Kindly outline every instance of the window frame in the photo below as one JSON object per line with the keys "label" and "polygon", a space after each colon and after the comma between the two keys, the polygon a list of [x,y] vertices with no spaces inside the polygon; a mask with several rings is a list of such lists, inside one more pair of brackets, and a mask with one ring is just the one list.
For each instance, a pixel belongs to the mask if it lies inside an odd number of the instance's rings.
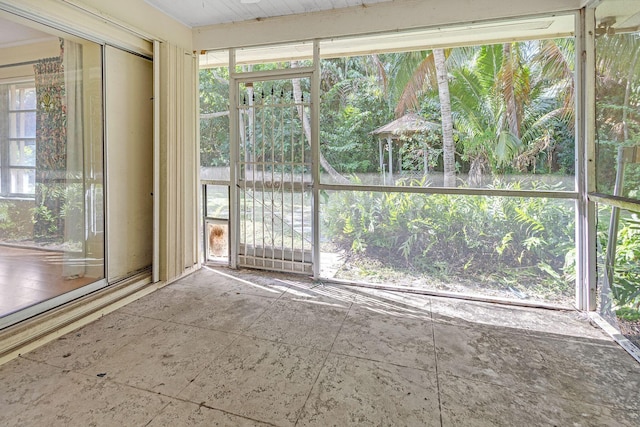
{"label": "window frame", "polygon": [[35,88],[35,79],[27,79],[4,81],[0,81],[0,98],[3,104],[0,108],[0,114],[2,114],[0,130],[0,197],[4,199],[35,199],[35,181],[34,182],[34,190],[32,193],[14,192],[11,191],[13,185],[12,170],[22,170],[33,171],[35,180],[35,174],[37,169],[36,165],[30,166],[12,164],[11,159],[11,144],[15,141],[33,141],[34,151],[36,148],[36,135],[25,137],[11,137],[9,129],[10,118],[12,114],[17,115],[23,113],[36,113],[36,108],[27,108],[13,109],[11,103],[12,95],[16,90]]}

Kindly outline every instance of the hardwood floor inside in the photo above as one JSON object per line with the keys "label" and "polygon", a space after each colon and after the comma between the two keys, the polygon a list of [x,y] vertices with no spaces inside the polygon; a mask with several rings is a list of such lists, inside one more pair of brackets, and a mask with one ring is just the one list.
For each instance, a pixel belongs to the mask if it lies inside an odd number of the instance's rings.
{"label": "hardwood floor inside", "polygon": [[20,248],[0,245],[0,317],[79,288],[97,280],[91,277],[84,277],[69,279],[63,278],[63,261],[64,253],[27,248]]}

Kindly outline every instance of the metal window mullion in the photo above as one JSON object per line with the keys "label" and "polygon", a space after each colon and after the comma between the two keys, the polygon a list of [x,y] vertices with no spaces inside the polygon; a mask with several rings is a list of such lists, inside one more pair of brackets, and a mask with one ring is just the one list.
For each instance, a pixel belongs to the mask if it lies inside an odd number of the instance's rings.
{"label": "metal window mullion", "polygon": [[[276,240],[275,236],[276,224],[275,211],[276,213],[275,192],[275,172],[274,170],[276,165],[275,148],[274,142],[278,136],[283,139],[279,141],[281,146],[284,141],[283,127],[284,123],[282,119],[283,115],[282,108],[279,108],[275,111],[278,111],[280,118],[279,128],[280,130],[280,135],[273,135],[272,139],[271,150],[271,188],[272,218],[271,216],[272,230],[272,246],[274,246]],[[284,229],[281,229],[279,243],[281,251],[284,251],[283,237],[284,233]],[[283,206],[281,205],[277,211],[281,218]],[[276,129],[274,125],[271,131],[275,133]],[[275,252],[272,253],[272,258],[275,258]],[[273,118],[274,123],[276,118],[274,113]]]}
{"label": "metal window mullion", "polygon": [[320,233],[319,226],[320,222],[319,207],[320,195],[319,182],[319,148],[320,144],[319,140],[320,112],[319,114],[320,98],[320,54],[319,41],[314,39],[313,54],[313,73],[311,77],[311,158],[312,184],[312,261],[313,277],[315,281],[319,278],[320,266]]}
{"label": "metal window mullion", "polygon": [[576,52],[581,52],[576,57],[576,106],[577,104],[576,119],[577,163],[576,184],[579,196],[576,202],[576,215],[577,221],[576,240],[578,257],[577,266],[576,303],[578,309],[592,311],[596,309],[597,278],[596,271],[596,220],[595,203],[589,201],[588,193],[595,190],[595,120],[588,117],[595,117],[595,10],[592,6],[582,9],[576,18]]}
{"label": "metal window mullion", "polygon": [[[280,179],[277,187],[280,198],[280,207],[284,208],[284,198],[282,194],[282,171],[284,168],[284,159],[282,158],[282,154],[284,151],[285,136],[284,127],[284,108],[280,108],[280,153],[278,153],[278,158],[276,163],[274,156],[274,165],[277,164],[280,171]],[[280,250],[280,256],[282,259],[282,253],[284,253],[284,233],[285,229],[284,222],[284,209],[280,213]],[[274,184],[274,190],[276,187]],[[275,253],[274,256],[275,259]]]}
{"label": "metal window mullion", "polygon": [[[260,196],[262,200],[260,207],[262,214],[261,221],[262,219],[262,227],[260,227],[262,230],[262,245],[263,255],[264,257],[265,239],[266,241],[264,230],[265,219],[264,212],[265,214],[264,205],[264,178],[266,165],[264,159],[265,161],[265,146],[264,129],[265,111],[267,110],[266,106],[263,106],[262,113],[260,116],[260,124],[262,127],[262,140],[260,145],[261,155],[260,165],[263,167],[260,173]],[[253,177],[254,187],[255,189],[256,176]],[[254,251],[254,257],[256,254]]]}
{"label": "metal window mullion", "polygon": [[229,128],[230,136],[230,189],[229,196],[230,202],[229,211],[230,233],[229,237],[230,247],[230,268],[237,268],[238,264],[239,245],[240,235],[240,209],[238,173],[239,161],[239,118],[238,87],[233,75],[236,65],[236,53],[234,47],[229,50],[229,68],[230,74],[229,97],[230,119]]}

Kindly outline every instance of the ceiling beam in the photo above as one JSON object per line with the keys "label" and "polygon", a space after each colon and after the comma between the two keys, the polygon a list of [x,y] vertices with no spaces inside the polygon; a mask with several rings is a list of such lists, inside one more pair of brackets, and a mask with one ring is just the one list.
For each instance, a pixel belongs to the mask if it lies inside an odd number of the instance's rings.
{"label": "ceiling beam", "polygon": [[572,11],[580,9],[584,5],[584,0],[445,0],[430,1],[418,0],[395,0],[395,1],[335,10],[270,18],[195,28],[193,32],[193,47],[198,51],[291,42],[320,38],[324,39],[418,28],[434,27],[517,17]]}

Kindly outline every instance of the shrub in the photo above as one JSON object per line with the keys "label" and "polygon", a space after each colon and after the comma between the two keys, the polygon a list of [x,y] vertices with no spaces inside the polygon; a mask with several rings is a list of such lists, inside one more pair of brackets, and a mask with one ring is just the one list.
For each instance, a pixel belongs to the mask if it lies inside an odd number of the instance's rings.
{"label": "shrub", "polygon": [[552,283],[568,291],[575,276],[574,211],[568,203],[542,198],[525,198],[403,193],[359,192],[337,192],[332,194],[323,214],[328,237],[345,249],[382,260],[391,265],[401,264],[421,272],[427,272],[438,266],[445,266],[449,274],[471,276],[478,278],[492,275],[497,280],[522,273],[530,275],[534,286],[541,282]]}

